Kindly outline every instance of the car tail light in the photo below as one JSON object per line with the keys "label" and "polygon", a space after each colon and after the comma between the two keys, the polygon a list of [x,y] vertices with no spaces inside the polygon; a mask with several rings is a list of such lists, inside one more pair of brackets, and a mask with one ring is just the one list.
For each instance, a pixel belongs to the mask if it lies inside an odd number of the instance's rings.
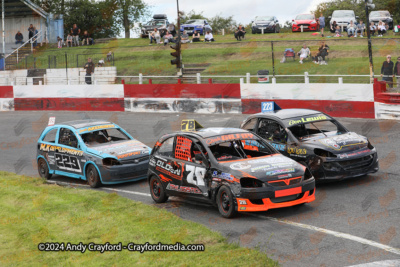
{"label": "car tail light", "polygon": [[121,164],[118,160],[111,158],[106,158],[104,159],[103,160],[103,165],[106,166],[110,166],[121,165]]}

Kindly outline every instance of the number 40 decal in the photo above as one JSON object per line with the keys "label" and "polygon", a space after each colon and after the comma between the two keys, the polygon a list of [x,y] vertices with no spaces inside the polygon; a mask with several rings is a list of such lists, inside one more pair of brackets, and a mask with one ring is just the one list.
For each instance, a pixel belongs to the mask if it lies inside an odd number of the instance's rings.
{"label": "number 40 decal", "polygon": [[[188,171],[189,172],[187,176],[187,182],[198,186],[205,186],[204,178],[206,171],[206,169],[201,167],[197,167],[192,165],[186,165],[186,171]],[[196,178],[196,180],[194,179]],[[195,178],[194,177],[195,175]]]}

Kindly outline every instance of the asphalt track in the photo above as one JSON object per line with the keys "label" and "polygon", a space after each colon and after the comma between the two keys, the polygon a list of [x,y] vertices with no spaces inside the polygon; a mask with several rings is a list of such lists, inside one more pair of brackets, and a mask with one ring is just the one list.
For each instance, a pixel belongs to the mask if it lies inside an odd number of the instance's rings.
{"label": "asphalt track", "polygon": [[[195,221],[221,233],[231,242],[236,242],[243,246],[257,247],[284,266],[347,266],[380,261],[394,262],[396,266],[400,266],[400,162],[398,158],[400,144],[399,133],[400,127],[399,122],[389,120],[339,119],[350,130],[367,136],[376,147],[380,158],[380,171],[373,175],[317,186],[316,201],[306,205],[255,213],[243,213],[232,219],[225,219],[220,216],[216,208],[200,203],[187,202],[179,198],[172,198],[166,203],[157,206],[168,210],[185,219]],[[118,124],[147,145],[153,146],[158,137],[165,133],[178,130],[182,119],[194,118],[204,126],[238,127],[246,115],[207,115],[146,113],[74,112],[2,112],[0,116],[1,139],[0,170],[33,176],[37,176],[35,161],[37,138],[46,125],[50,116],[56,116],[56,123],[77,119],[90,118],[109,120]],[[105,187],[98,189],[109,192],[114,191],[122,196],[148,204],[153,205],[146,182],[143,181]],[[53,176],[52,181],[71,183],[79,183],[79,181],[58,176]]]}

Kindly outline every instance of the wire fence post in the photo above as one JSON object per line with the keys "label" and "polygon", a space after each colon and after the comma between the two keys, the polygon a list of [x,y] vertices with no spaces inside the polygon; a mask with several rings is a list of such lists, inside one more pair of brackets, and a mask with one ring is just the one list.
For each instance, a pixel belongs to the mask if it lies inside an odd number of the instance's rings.
{"label": "wire fence post", "polygon": [[113,64],[112,62],[113,65],[111,66],[115,66],[114,57],[114,51],[112,54],[112,60]]}
{"label": "wire fence post", "polygon": [[308,84],[309,82],[308,72],[305,72],[304,75],[305,79],[305,83]]}
{"label": "wire fence post", "polygon": [[139,84],[143,84],[143,77],[142,73],[139,73]]}
{"label": "wire fence post", "polygon": [[79,68],[79,54],[76,55],[77,68]]}
{"label": "wire fence post", "polygon": [[273,78],[275,78],[275,74],[274,59],[274,50],[273,41],[271,41],[271,45],[272,57],[272,62],[273,74]]}
{"label": "wire fence post", "polygon": [[65,65],[66,69],[66,75],[67,85],[68,83],[68,64],[67,53],[65,53],[65,57],[66,67]]}
{"label": "wire fence post", "polygon": [[250,73],[246,73],[246,83],[249,84],[250,82]]}
{"label": "wire fence post", "polygon": [[201,75],[202,74],[198,73],[196,75],[197,80],[197,84],[201,84]]}

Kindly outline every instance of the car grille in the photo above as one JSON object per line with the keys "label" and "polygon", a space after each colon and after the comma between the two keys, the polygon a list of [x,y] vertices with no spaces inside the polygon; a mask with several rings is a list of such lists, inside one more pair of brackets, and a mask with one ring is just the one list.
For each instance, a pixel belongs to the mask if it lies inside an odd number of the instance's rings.
{"label": "car grille", "polygon": [[118,179],[126,179],[128,180],[136,178],[147,175],[147,169],[143,169],[143,170],[136,171],[125,173],[118,174]]}
{"label": "car grille", "polygon": [[373,155],[369,155],[361,158],[343,161],[340,161],[339,163],[344,169],[349,171],[354,170],[361,169],[367,167],[371,165],[373,161]]}
{"label": "car grille", "polygon": [[148,161],[149,159],[149,155],[146,155],[146,156],[138,158],[130,159],[120,160],[121,164],[136,164],[140,163],[144,161]]}
{"label": "car grille", "polygon": [[284,179],[271,181],[267,182],[273,186],[280,187],[281,187],[285,186],[298,184],[300,183],[302,178],[300,177],[295,177],[297,178]]}
{"label": "car grille", "polygon": [[276,203],[280,203],[292,201],[300,199],[304,196],[304,193],[300,193],[302,194],[298,194],[289,196],[274,198],[270,198],[271,202]]}
{"label": "car grille", "polygon": [[194,30],[194,27],[184,27],[184,30]]}

